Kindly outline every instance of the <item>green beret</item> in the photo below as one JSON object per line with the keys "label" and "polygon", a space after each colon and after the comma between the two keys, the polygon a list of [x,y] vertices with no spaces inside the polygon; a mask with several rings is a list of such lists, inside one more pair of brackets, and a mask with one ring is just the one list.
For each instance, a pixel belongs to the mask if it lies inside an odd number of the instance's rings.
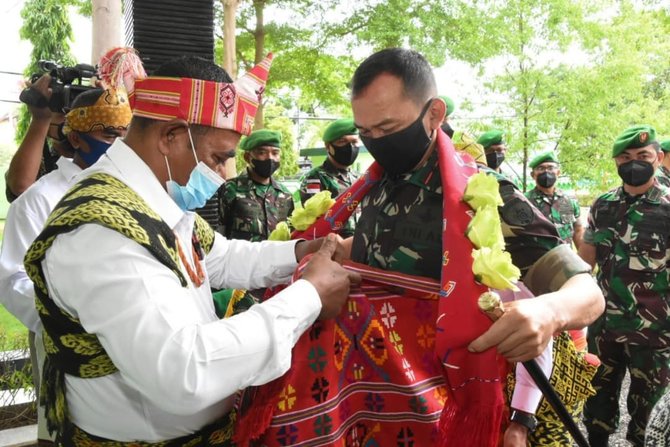
{"label": "green beret", "polygon": [[324,143],[330,143],[341,138],[346,135],[358,135],[358,129],[354,125],[353,119],[349,118],[344,118],[331,122],[325,130],[323,135],[323,139]]}
{"label": "green beret", "polygon": [[660,143],[661,149],[665,152],[670,152],[670,139],[666,140],[665,140]]}
{"label": "green beret", "polygon": [[613,145],[612,157],[615,157],[619,155],[627,149],[644,147],[655,141],[656,136],[656,132],[654,128],[648,125],[637,125],[628,128],[617,137]]}
{"label": "green beret", "polygon": [[443,100],[446,104],[447,108],[446,115],[449,116],[453,113],[455,109],[455,105],[453,100],[447,96],[441,95],[438,97]]}
{"label": "green beret", "polygon": [[532,169],[545,162],[550,162],[559,163],[558,159],[553,151],[548,151],[537,156],[530,161],[529,166]]}
{"label": "green beret", "polygon": [[486,149],[493,145],[497,145],[502,143],[503,131],[495,129],[487,131],[478,138],[477,143],[482,145]]}
{"label": "green beret", "polygon": [[240,148],[245,151],[249,151],[261,146],[268,146],[280,148],[282,136],[279,132],[266,129],[260,129],[253,132],[242,140],[240,143]]}

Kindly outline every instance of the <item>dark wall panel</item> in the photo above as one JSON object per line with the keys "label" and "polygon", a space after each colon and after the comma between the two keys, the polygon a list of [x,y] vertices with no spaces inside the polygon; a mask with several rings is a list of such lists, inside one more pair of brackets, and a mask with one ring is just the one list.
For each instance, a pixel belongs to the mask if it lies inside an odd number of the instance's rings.
{"label": "dark wall panel", "polygon": [[165,61],[174,57],[184,55],[196,55],[213,61],[214,53],[214,17],[213,0],[126,0],[124,4],[126,44],[137,49],[146,69],[149,74]]}

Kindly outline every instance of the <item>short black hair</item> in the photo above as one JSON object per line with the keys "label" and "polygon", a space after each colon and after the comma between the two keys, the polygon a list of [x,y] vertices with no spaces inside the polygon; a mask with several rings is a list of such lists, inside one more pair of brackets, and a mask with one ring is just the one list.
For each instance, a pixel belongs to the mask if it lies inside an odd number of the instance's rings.
{"label": "short black hair", "polygon": [[388,73],[401,79],[403,83],[405,95],[421,106],[429,99],[437,94],[436,82],[431,65],[421,54],[414,50],[399,48],[389,48],[375,53],[362,62],[356,70],[351,81],[351,96],[355,98],[379,76],[383,73]]}
{"label": "short black hair", "polygon": [[182,77],[211,81],[229,83],[234,81],[225,70],[209,60],[195,56],[183,56],[169,60],[158,67],[151,75],[153,76]]}
{"label": "short black hair", "polygon": [[[151,75],[156,76],[199,79],[208,81],[232,83],[233,79],[229,75],[226,70],[209,60],[195,56],[182,56],[167,61],[158,67]],[[148,118],[134,116],[130,124],[140,128],[145,128],[156,120]],[[197,129],[204,126],[200,126],[192,125],[191,128],[205,132],[207,129]]]}
{"label": "short black hair", "polygon": [[94,89],[86,90],[75,97],[71,104],[70,110],[77,108],[85,107],[89,107],[95,104],[98,100],[105,92],[105,90],[101,88],[92,88]]}

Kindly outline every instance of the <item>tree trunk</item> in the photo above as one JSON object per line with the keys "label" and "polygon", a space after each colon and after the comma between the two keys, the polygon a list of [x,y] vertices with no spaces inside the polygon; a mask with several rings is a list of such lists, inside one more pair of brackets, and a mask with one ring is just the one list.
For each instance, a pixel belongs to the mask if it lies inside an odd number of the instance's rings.
{"label": "tree trunk", "polygon": [[[237,79],[236,44],[236,12],[239,4],[239,0],[220,0],[224,10],[223,31],[223,59],[222,63],[223,67],[233,79]],[[227,159],[225,166],[226,178],[229,179],[237,176],[235,158]]]}
{"label": "tree trunk", "polygon": [[[264,18],[263,14],[264,12],[265,0],[254,0],[254,6],[256,17],[256,26],[254,34],[255,40],[255,56],[254,63],[256,64],[260,62],[265,55],[265,39]],[[263,103],[259,104],[259,105],[255,120],[254,129],[260,129],[264,127],[263,108]]]}
{"label": "tree trunk", "polygon": [[239,0],[220,0],[224,10],[223,29],[223,55],[222,66],[230,75],[233,79],[237,79],[236,45],[236,12],[239,4]]}
{"label": "tree trunk", "polygon": [[122,45],[121,34],[121,24],[122,10],[121,0],[92,0],[92,46],[91,63],[96,64],[102,55],[112,48],[117,47]]}

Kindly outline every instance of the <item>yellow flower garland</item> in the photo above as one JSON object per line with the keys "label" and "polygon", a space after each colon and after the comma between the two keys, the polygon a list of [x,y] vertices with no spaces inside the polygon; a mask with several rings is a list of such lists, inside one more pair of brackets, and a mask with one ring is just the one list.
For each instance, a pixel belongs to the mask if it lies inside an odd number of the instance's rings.
{"label": "yellow flower garland", "polygon": [[492,176],[482,173],[477,173],[470,178],[462,199],[476,211],[465,233],[475,247],[472,252],[473,262],[473,271],[476,280],[489,287],[497,289],[507,289],[519,291],[515,284],[520,276],[520,271],[512,262],[511,255],[504,250],[505,245],[497,206],[504,204],[499,192],[498,181]]}
{"label": "yellow flower garland", "polygon": [[[299,231],[303,231],[310,227],[319,217],[326,213],[335,202],[331,197],[331,191],[324,190],[317,193],[305,202],[303,207],[295,208],[291,215],[288,219],[288,223],[294,228]],[[285,241],[290,240],[290,231],[287,222],[279,222],[268,238],[268,240]]]}

